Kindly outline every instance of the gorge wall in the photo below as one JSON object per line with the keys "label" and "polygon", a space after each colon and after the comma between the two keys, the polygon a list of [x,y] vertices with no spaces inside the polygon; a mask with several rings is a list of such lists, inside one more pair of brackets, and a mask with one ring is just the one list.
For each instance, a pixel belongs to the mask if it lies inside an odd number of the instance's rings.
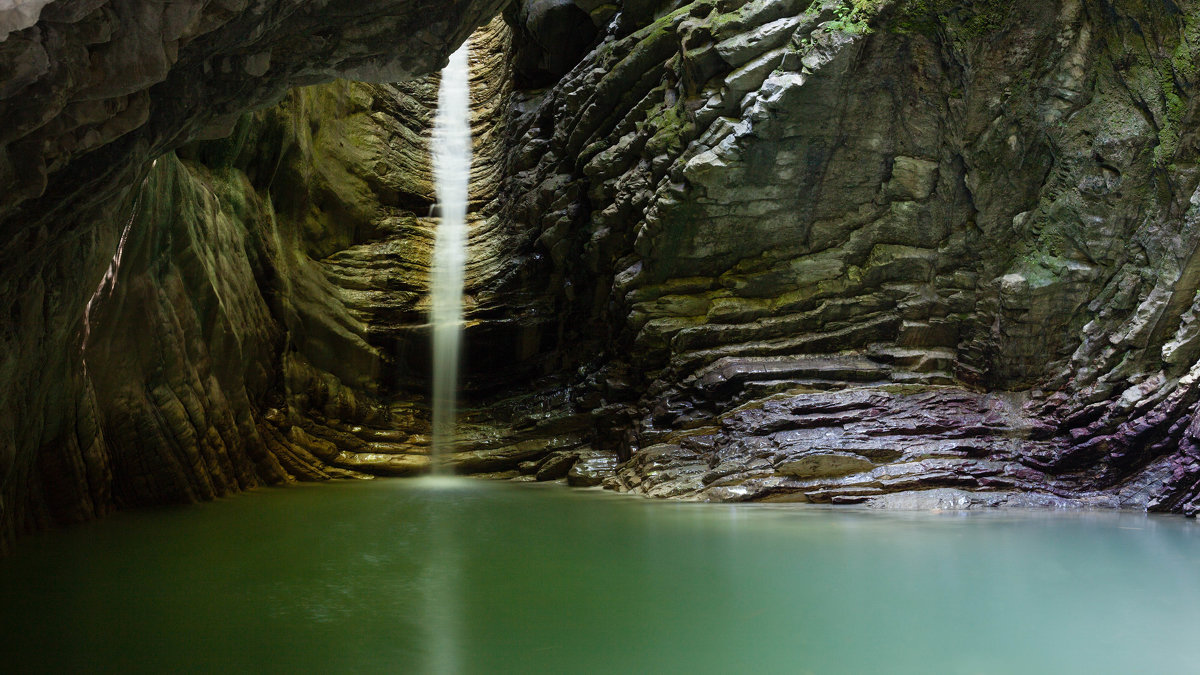
{"label": "gorge wall", "polygon": [[[1200,355],[1196,98],[1200,30],[1196,3],[713,0],[607,3],[544,0],[514,3],[474,38],[476,163],[473,179],[463,440],[454,459],[460,471],[554,479],[657,496],[917,505],[1086,504],[1194,512],[1200,508],[1195,416]],[[5,184],[0,377],[1,542],[34,527],[89,518],[118,506],[204,499],[266,482],[421,471],[428,447],[425,297],[434,213],[426,144],[437,83],[367,84],[344,81],[284,91],[337,74],[393,82],[432,71],[469,31],[506,3],[327,3],[319,10],[282,3],[189,2],[149,11],[135,3],[96,2],[67,15],[57,2],[4,42],[0,171]]]}
{"label": "gorge wall", "polygon": [[[499,0],[334,2],[203,0],[168,3],[92,0],[85,2],[27,2],[0,17],[4,40],[0,44],[0,233],[0,382],[0,548],[19,532],[94,517],[120,505],[207,497],[287,475],[265,439],[246,425],[267,415],[265,391],[281,391],[277,340],[284,334],[269,323],[240,323],[263,315],[263,302],[247,296],[246,275],[267,270],[264,259],[249,260],[235,228],[253,213],[224,213],[225,203],[177,170],[175,159],[164,157],[149,180],[152,161],[190,140],[228,135],[246,110],[275,103],[292,86],[346,76],[387,81],[435,71],[455,46],[500,8]],[[109,304],[156,310],[150,314],[108,315],[128,322],[111,328],[131,335],[111,339],[164,353],[97,354],[88,326],[106,330],[91,320],[90,304],[115,293]],[[134,212],[143,214],[141,233],[128,229],[144,265],[155,265],[164,286],[147,277],[113,286],[110,276]],[[140,205],[146,192],[180,199],[179,217],[147,221],[144,215],[164,212]],[[116,369],[140,360],[151,380],[135,369],[125,384]],[[119,410],[126,403],[97,396],[128,392],[128,415]],[[172,351],[196,361],[167,363]],[[129,428],[105,428],[105,422],[129,420]],[[172,264],[197,277],[171,275]],[[85,365],[84,342],[95,356]],[[194,400],[209,401],[213,407],[189,405]],[[268,234],[254,231],[252,242]]]}
{"label": "gorge wall", "polygon": [[1195,512],[1195,225],[1200,203],[1196,172],[1197,7],[1184,3],[930,3],[690,2],[625,35],[619,26],[539,102],[517,133],[535,166],[513,173],[515,219],[539,219],[552,257],[588,310],[583,334],[606,334],[592,380],[603,400],[631,421],[631,459],[610,484],[622,490],[704,498],[890,503],[902,491],[907,504],[1088,503]]}

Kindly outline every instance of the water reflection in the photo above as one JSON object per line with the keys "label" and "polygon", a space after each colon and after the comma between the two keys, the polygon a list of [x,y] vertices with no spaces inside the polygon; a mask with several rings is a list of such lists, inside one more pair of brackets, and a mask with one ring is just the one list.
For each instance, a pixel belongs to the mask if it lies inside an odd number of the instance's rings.
{"label": "water reflection", "polygon": [[427,648],[424,658],[425,672],[441,675],[460,672],[462,667],[457,654],[463,641],[459,619],[465,610],[462,602],[460,580],[463,574],[463,547],[457,543],[463,535],[457,526],[461,520],[464,503],[469,504],[472,492],[478,490],[482,483],[465,478],[448,476],[428,476],[414,480],[406,486],[418,491],[427,499],[427,524],[428,540],[419,587]]}
{"label": "water reflection", "polygon": [[1105,513],[886,513],[773,506],[664,503],[542,487],[426,479],[267,490],[201,507],[124,515],[92,526],[27,539],[14,557],[0,561],[0,644],[5,672],[158,672],[181,669],[205,672],[806,672],[1188,672],[1200,654],[1194,635],[1200,626],[1200,578],[1193,574],[1200,552],[1197,524],[1181,519]]}

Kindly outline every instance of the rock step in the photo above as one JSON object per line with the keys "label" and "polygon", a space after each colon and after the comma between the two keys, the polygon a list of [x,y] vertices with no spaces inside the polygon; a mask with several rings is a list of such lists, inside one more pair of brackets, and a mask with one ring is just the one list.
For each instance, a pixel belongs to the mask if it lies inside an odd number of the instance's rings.
{"label": "rock step", "polygon": [[429,471],[430,461],[428,455],[362,453],[356,452],[342,451],[329,462],[335,466],[374,475],[397,476],[407,476]]}
{"label": "rock step", "polygon": [[863,347],[868,344],[884,341],[893,337],[900,326],[901,320],[893,315],[881,315],[869,320],[837,329],[771,340],[728,344],[712,349],[681,351],[672,356],[670,367],[677,372],[697,372],[703,367],[728,357],[740,357],[745,358],[774,356],[793,357],[798,354],[835,354],[840,351]]}
{"label": "rock step", "polygon": [[890,367],[859,356],[804,356],[800,357],[734,357],[721,359],[696,375],[692,386],[702,391],[713,391],[743,386],[749,382],[811,379],[853,382],[868,382],[886,380],[891,371]]}
{"label": "rock step", "polygon": [[957,354],[955,350],[947,348],[930,348],[926,349],[902,347],[876,344],[868,347],[866,354],[868,358],[897,367],[918,372],[953,372],[957,362]]}
{"label": "rock step", "polygon": [[[845,389],[848,383],[845,379],[826,379],[807,378],[803,379],[769,380],[746,382],[742,390],[745,399],[750,400],[760,399],[783,394],[793,394],[808,393],[814,391],[840,391]],[[887,380],[865,380],[853,384],[886,384]]]}
{"label": "rock step", "polygon": [[899,317],[867,304],[860,306],[856,304],[861,298],[853,298],[842,302],[823,304],[819,309],[806,312],[758,318],[745,323],[704,323],[680,328],[671,339],[671,344],[674,349],[682,351],[709,348],[736,343],[749,343],[782,338],[812,332],[826,326],[851,326],[885,317],[899,321]]}
{"label": "rock step", "polygon": [[957,384],[958,380],[954,375],[948,372],[913,372],[897,371],[892,374],[892,381],[901,384],[936,385],[947,386]]}
{"label": "rock step", "polygon": [[368,269],[386,272],[392,270],[393,265],[411,269],[428,269],[428,257],[415,252],[414,248],[429,249],[431,253],[432,242],[414,242],[409,234],[403,234],[392,238],[377,240],[352,246],[329,255],[319,261],[323,267],[333,270],[364,270]]}

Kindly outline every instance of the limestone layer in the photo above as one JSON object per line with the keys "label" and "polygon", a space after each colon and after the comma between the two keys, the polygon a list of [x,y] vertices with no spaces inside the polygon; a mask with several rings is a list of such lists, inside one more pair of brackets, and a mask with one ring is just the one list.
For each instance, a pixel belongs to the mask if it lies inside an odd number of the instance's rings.
{"label": "limestone layer", "polygon": [[[246,110],[276,103],[290,87],[345,76],[386,81],[433,72],[469,33],[499,10],[499,0],[419,1],[188,0],[168,3],[86,1],[53,3],[5,20],[6,36],[0,46],[0,325],[0,548],[18,531],[94,517],[117,505],[200,498],[310,470],[267,455],[271,437],[251,428],[268,410],[265,391],[282,392],[278,345],[286,333],[260,319],[271,298],[256,298],[255,285],[275,270],[256,245],[269,236],[243,186],[212,179],[213,171],[182,171],[176,158],[162,155],[192,139],[228,136]],[[110,371],[133,366],[127,381]],[[119,321],[102,327],[101,313]],[[332,329],[338,317],[323,320]]]}
{"label": "limestone layer", "polygon": [[1194,424],[1200,344],[1196,339],[1197,160],[1198,6],[1072,0],[1018,3],[738,1],[696,0],[608,25],[597,46],[548,90],[526,91],[510,136],[514,141],[504,193],[510,220],[529,222],[562,283],[556,292],[564,327],[561,345],[580,359],[575,404],[598,414],[596,441],[632,458],[607,485],[636,492],[706,499],[784,499],[827,502],[870,501],[888,493],[946,487],[984,492],[1025,491],[1060,500],[1193,512],[1200,507]]}
{"label": "limestone layer", "polygon": [[[463,436],[454,458],[459,470],[689,499],[779,500],[907,506],[1120,506],[1194,513],[1200,508],[1196,408],[1200,395],[1198,104],[1200,5],[1180,3],[735,0],[531,1],[515,3],[474,38],[476,164],[473,179]],[[279,106],[244,112],[282,97],[286,87],[343,73],[385,79],[427,72],[501,3],[380,2],[364,3],[178,3],[149,9],[108,2],[47,4],[39,21],[0,42],[0,63],[14,64],[0,88],[1,204],[0,325],[0,544],[20,530],[91,517],[117,506],[203,499],[266,482],[422,471],[428,460],[426,283],[435,214],[427,145],[437,82],[330,84],[291,91]]]}

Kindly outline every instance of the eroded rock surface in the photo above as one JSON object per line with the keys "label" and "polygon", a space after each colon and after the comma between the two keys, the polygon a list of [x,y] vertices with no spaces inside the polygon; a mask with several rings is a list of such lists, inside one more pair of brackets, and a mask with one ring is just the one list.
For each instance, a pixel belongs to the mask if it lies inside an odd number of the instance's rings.
{"label": "eroded rock surface", "polygon": [[[120,504],[204,497],[283,476],[280,463],[260,451],[272,441],[247,425],[267,412],[265,391],[279,392],[278,328],[261,322],[266,302],[246,279],[272,271],[263,258],[251,258],[270,231],[258,229],[260,203],[240,200],[249,190],[180,169],[174,158],[153,159],[192,139],[228,135],[245,110],[279,101],[289,87],[344,75],[384,81],[435,71],[470,32],[500,9],[499,0],[331,2],[206,0],[160,3],[91,1],[43,3],[37,24],[17,16],[0,46],[0,314],[0,527],[0,548],[17,532],[92,517]],[[113,296],[107,311],[130,336],[89,335],[100,296]],[[151,274],[113,285],[118,262],[129,263],[120,250],[137,260],[132,267]],[[108,341],[120,352],[100,352],[95,344]],[[119,381],[124,367],[132,367],[128,382]]]}
{"label": "eroded rock surface", "polygon": [[1032,491],[1056,498],[1193,512],[1198,478],[1191,422],[1195,403],[1193,223],[1200,212],[1196,171],[1197,8],[1087,2],[951,3],[719,2],[665,4],[635,27],[617,20],[594,51],[548,91],[529,91],[516,122],[508,188],[510,217],[540,226],[544,250],[563,278],[559,304],[568,315],[566,343],[593,345],[598,358],[583,357],[576,403],[601,412],[596,439],[632,458],[608,485],[653,495],[722,499],[778,498],[844,502],[947,485],[976,491]]}
{"label": "eroded rock surface", "polygon": [[[1200,508],[1196,378],[1200,362],[1197,97],[1200,6],[1077,0],[1034,2],[727,0],[528,1],[478,35],[471,266],[469,270],[465,436],[454,459],[459,470],[690,499],[800,501],[947,508],[1007,505],[1138,507],[1194,513]],[[290,92],[281,106],[244,117],[244,108],[280,97],[286,85],[375,67],[397,54],[410,75],[426,71],[498,3],[381,2],[262,14],[244,3],[176,3],[137,25],[166,45],[137,63],[130,92],[109,92],[135,32],[105,33],[129,17],[98,1],[67,17],[54,12],[0,44],[0,62],[17,64],[0,97],[29,96],[29,105],[4,109],[5,127],[0,175],[13,186],[0,211],[7,232],[0,291],[10,319],[2,325],[0,449],[4,454],[5,533],[90,516],[116,505],[205,498],[270,480],[421,471],[427,464],[425,282],[434,217],[426,146],[435,81],[394,86],[342,83]],[[81,75],[78,45],[96,45],[96,72]],[[192,138],[233,132],[229,138],[162,153]],[[351,27],[328,35],[313,27],[317,17]]]}

